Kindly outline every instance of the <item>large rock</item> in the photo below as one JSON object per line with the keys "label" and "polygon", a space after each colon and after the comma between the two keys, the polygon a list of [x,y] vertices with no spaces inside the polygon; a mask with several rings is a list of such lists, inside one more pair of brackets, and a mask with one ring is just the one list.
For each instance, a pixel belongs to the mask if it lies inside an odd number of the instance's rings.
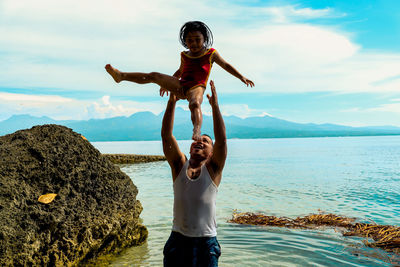
{"label": "large rock", "polygon": [[[143,243],[147,237],[147,230],[140,222],[139,215],[142,210],[140,202],[136,199],[137,189],[128,176],[122,172],[108,160],[85,139],[80,135],[65,127],[56,125],[45,125],[19,131],[12,134],[0,137],[0,266],[68,266],[80,264],[99,256],[118,252],[127,247]],[[38,197],[48,193],[58,194],[50,204],[38,203]]]}

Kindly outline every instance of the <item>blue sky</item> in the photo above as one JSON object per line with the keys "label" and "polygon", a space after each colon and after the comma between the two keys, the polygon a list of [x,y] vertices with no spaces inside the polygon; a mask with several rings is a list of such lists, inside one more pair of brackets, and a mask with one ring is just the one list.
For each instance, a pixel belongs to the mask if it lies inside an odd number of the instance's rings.
{"label": "blue sky", "polygon": [[[173,74],[179,64],[179,54],[184,48],[179,44],[178,33],[182,23],[191,20],[205,21],[214,33],[214,48],[243,74],[255,82],[255,88],[247,88],[237,79],[215,65],[210,76],[216,83],[221,109],[225,115],[234,115],[242,117],[267,115],[302,123],[332,123],[356,126],[371,125],[400,125],[400,2],[396,0],[310,1],[194,1],[172,0],[168,1],[88,0],[84,1],[66,0],[53,1],[49,0],[0,0],[0,121],[14,114],[29,114],[37,116],[47,116],[57,119],[83,119],[127,116],[139,111],[150,111],[157,114],[165,108],[167,98],[159,98],[157,85],[138,85],[126,82],[115,84],[104,70],[104,65],[110,63],[124,71],[156,71]],[[205,113],[211,112],[205,100],[202,107]],[[187,102],[181,100],[178,105],[187,109]]]}

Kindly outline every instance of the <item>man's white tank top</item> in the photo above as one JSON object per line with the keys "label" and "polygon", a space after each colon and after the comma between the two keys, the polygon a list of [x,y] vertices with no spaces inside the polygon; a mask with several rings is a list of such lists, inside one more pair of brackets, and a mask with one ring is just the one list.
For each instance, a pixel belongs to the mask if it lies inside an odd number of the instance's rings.
{"label": "man's white tank top", "polygon": [[216,197],[218,189],[214,182],[212,180],[205,164],[201,168],[201,174],[195,179],[190,179],[187,174],[187,169],[189,164],[189,160],[187,160],[173,184],[174,194],[174,206],[173,213],[174,217],[172,230],[180,233],[186,236],[193,237],[212,237],[217,235],[216,227]]}

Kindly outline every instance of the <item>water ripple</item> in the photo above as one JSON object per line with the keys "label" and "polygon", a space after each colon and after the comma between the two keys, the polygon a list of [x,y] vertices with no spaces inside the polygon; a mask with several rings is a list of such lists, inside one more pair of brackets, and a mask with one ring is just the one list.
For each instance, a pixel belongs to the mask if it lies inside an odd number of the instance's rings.
{"label": "water ripple", "polygon": [[[366,222],[373,221],[383,224],[400,225],[400,176],[398,165],[400,158],[400,136],[384,137],[313,138],[289,139],[228,140],[229,153],[217,199],[218,238],[222,247],[220,266],[231,267],[260,266],[390,266],[391,255],[381,250],[364,247],[361,238],[345,237],[331,229],[317,231],[285,229],[273,227],[244,226],[227,223],[235,209],[239,211],[262,212],[269,215],[295,217],[323,211],[358,218]],[[171,173],[167,162],[157,162],[149,164],[121,165],[121,169],[129,175],[139,190],[138,198],[144,207],[141,216],[149,231],[149,238],[144,245],[129,249],[112,262],[110,266],[162,266],[162,250],[171,230],[173,197]],[[162,154],[161,142],[114,142],[112,143],[95,143],[99,147],[104,146],[102,152]],[[183,151],[187,151],[191,141],[178,141]]]}

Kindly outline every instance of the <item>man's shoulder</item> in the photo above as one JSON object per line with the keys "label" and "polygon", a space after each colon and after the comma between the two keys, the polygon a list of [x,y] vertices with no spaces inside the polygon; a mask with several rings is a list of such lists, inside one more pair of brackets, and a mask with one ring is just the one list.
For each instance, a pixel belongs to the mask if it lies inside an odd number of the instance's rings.
{"label": "man's shoulder", "polygon": [[175,177],[177,177],[188,161],[188,158],[187,160],[186,155],[184,155],[184,158],[180,160],[173,163],[171,167],[173,167],[173,172],[175,175]]}

